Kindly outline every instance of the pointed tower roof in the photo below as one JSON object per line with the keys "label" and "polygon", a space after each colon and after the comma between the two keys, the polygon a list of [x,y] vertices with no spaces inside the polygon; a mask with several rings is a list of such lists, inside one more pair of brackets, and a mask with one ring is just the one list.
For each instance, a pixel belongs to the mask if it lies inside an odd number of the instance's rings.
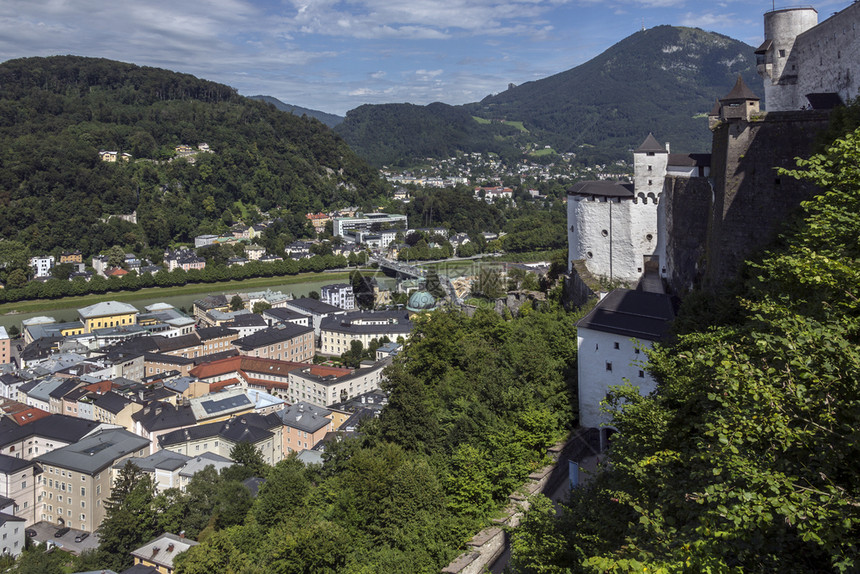
{"label": "pointed tower roof", "polygon": [[728,95],[727,95],[719,101],[736,100],[754,100],[759,101],[760,99],[744,82],[740,74],[739,74],[735,85]]}
{"label": "pointed tower roof", "polygon": [[649,134],[642,144],[633,152],[636,153],[668,153],[664,146],[661,145],[654,137],[652,133]]}
{"label": "pointed tower roof", "polygon": [[707,115],[712,116],[719,116],[720,114],[721,107],[720,100],[716,99],[712,108],[709,114]]}

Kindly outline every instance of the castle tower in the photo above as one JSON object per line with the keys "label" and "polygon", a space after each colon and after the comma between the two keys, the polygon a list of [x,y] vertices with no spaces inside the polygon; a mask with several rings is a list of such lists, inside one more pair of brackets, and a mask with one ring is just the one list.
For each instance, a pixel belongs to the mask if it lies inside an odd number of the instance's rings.
{"label": "castle tower", "polygon": [[721,106],[720,117],[721,120],[741,120],[750,121],[752,116],[760,112],[760,99],[749,88],[743,81],[742,77],[739,74],[735,85],[729,94],[719,100]]}
{"label": "castle tower", "polygon": [[640,275],[645,271],[662,271],[665,267],[665,256],[661,256],[658,245],[661,234],[659,222],[659,205],[668,168],[669,155],[668,142],[664,148],[651,133],[634,152],[634,190],[635,194],[630,221],[631,227],[630,236],[636,272]]}
{"label": "castle tower", "polygon": [[659,236],[658,209],[668,165],[668,151],[650,134],[634,153],[634,184],[605,181],[579,182],[568,190],[568,223],[569,261],[583,261],[589,272],[596,276],[632,284],[639,280],[646,270],[662,271],[664,260],[658,249]]}
{"label": "castle tower", "polygon": [[756,50],[757,62],[757,70],[763,80],[767,110],[772,111],[798,110],[806,105],[805,95],[798,90],[799,59],[793,53],[797,36],[818,25],[818,13],[813,7],[775,10],[764,14],[764,30],[765,42]]}

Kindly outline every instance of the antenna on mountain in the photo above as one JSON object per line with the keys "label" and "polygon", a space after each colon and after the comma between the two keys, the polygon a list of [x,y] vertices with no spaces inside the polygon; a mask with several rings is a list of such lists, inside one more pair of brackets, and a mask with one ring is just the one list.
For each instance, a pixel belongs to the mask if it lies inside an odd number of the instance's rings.
{"label": "antenna on mountain", "polygon": [[642,24],[641,31],[645,31],[646,30],[644,22],[644,17],[642,17]]}

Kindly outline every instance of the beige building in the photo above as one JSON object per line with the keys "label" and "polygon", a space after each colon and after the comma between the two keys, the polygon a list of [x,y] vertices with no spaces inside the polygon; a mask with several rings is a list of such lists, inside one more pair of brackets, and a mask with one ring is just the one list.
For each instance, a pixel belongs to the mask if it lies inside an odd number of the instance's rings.
{"label": "beige building", "polygon": [[95,329],[107,328],[121,326],[132,325],[136,324],[136,318],[138,314],[138,310],[132,305],[115,301],[106,301],[85,307],[78,310],[79,317],[84,326],[86,333],[91,333]]}
{"label": "beige building", "polygon": [[36,460],[43,468],[37,486],[37,519],[58,525],[92,532],[100,525],[105,516],[104,504],[111,492],[113,475],[111,469],[114,464],[131,456],[143,456],[149,452],[149,441],[122,429],[105,429],[89,435],[76,443],[39,456]]}
{"label": "beige building", "polygon": [[200,544],[195,541],[169,533],[164,533],[159,537],[136,549],[131,552],[134,559],[134,564],[152,567],[161,574],[172,574],[174,570],[174,560],[178,554],[187,551],[190,547]]}

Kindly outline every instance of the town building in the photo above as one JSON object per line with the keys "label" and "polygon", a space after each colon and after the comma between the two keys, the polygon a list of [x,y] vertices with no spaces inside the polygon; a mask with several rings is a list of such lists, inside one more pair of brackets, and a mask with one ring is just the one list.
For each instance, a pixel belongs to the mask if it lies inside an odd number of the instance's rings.
{"label": "town building", "polygon": [[249,356],[272,359],[299,362],[305,362],[313,359],[315,352],[315,342],[313,329],[291,323],[283,323],[275,326],[263,329],[245,337],[235,340],[233,344],[240,354]]}
{"label": "town building", "polygon": [[110,495],[113,484],[111,468],[118,462],[132,456],[143,456],[150,450],[148,441],[125,430],[112,428],[100,430],[87,436],[76,442],[41,455],[35,459],[43,469],[38,483],[37,514],[39,520],[86,531],[93,531],[100,525],[106,514],[105,502]]}
{"label": "town building", "polygon": [[321,321],[320,328],[320,353],[327,355],[341,355],[350,350],[353,341],[360,341],[364,348],[368,348],[372,341],[382,342],[382,339],[387,337],[389,341],[396,341],[400,338],[407,339],[411,332],[413,326],[407,311],[381,311],[355,312],[329,317]]}
{"label": "town building", "polygon": [[164,533],[159,537],[136,549],[131,552],[135,566],[153,567],[158,574],[173,574],[175,568],[174,561],[177,555],[200,543],[196,541],[169,533]]}
{"label": "town building", "polygon": [[139,311],[132,305],[115,301],[105,301],[88,306],[77,310],[81,322],[84,326],[84,333],[90,333],[97,329],[108,327],[131,325],[136,324],[136,319]]}
{"label": "town building", "polygon": [[349,311],[355,309],[355,298],[353,288],[351,284],[343,283],[324,285],[320,290],[320,301],[332,306]]}

